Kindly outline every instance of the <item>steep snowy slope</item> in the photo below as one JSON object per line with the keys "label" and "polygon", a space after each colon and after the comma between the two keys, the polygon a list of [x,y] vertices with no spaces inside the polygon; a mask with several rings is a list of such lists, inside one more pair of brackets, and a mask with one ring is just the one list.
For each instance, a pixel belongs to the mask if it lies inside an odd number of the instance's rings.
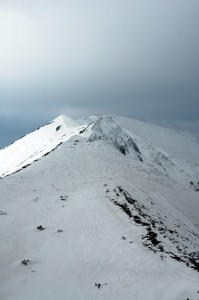
{"label": "steep snowy slope", "polygon": [[[130,156],[132,159],[142,161],[155,166],[158,172],[162,173],[184,185],[188,186],[192,185],[192,188],[199,189],[199,185],[198,181],[199,175],[199,167],[197,163],[199,150],[199,144],[195,141],[189,135],[182,132],[175,131],[157,126],[118,116],[113,116],[91,117],[89,123],[85,121],[83,125],[78,125],[84,121],[76,122],[62,115],[48,124],[29,134],[14,143],[10,146],[0,151],[0,176],[4,177],[25,168],[42,157],[47,155],[63,143],[76,136],[80,136],[86,138],[90,141],[101,139],[119,150],[122,154]],[[172,153],[178,154],[175,157]],[[160,145],[165,147],[161,149]],[[167,152],[170,148],[171,152]]]}
{"label": "steep snowy slope", "polygon": [[199,164],[199,143],[194,136],[189,133],[163,127],[148,123],[143,122],[136,120],[120,116],[116,116],[112,115],[121,125],[123,127],[133,132],[145,141],[152,144],[157,147],[165,150],[166,152],[191,162]]}
{"label": "steep snowy slope", "polygon": [[[89,300],[93,299],[114,300],[131,299],[168,300],[199,299],[199,213],[199,194],[194,184],[183,184],[193,178],[197,181],[197,167],[193,170],[191,165],[144,140],[112,116],[99,117],[84,125],[72,124],[67,126],[65,122],[57,119],[46,128],[51,129],[41,138],[46,140],[48,145],[51,136],[56,146],[63,141],[54,151],[49,152],[47,156],[40,155],[39,160],[26,168],[10,176],[2,177],[0,181],[0,300],[49,300],[60,299]],[[30,139],[24,146],[30,149],[33,139]],[[37,131],[32,135],[36,138]],[[56,127],[61,126],[57,132]],[[23,148],[23,142],[19,147]],[[68,132],[68,136],[63,136]]]}
{"label": "steep snowy slope", "polygon": [[48,124],[29,134],[17,141],[11,145],[4,149],[0,150],[0,176],[5,176],[15,172],[30,164],[40,158],[46,155],[53,150],[63,142],[68,140],[72,136],[79,133],[83,126],[80,126],[74,121],[63,115]]}
{"label": "steep snowy slope", "polygon": [[[126,118],[110,116],[102,116],[95,119],[94,123],[91,123],[91,133],[88,141],[94,141],[100,139],[111,145],[117,149],[123,154],[131,157],[131,159],[147,163],[154,166],[154,172],[156,169],[156,173],[163,174],[172,179],[185,186],[190,186],[191,183],[193,189],[199,190],[199,184],[198,180],[199,176],[199,166],[194,161],[194,156],[190,158],[192,162],[189,162],[184,159],[175,156],[156,146],[142,138],[137,136],[133,131],[133,126],[131,131],[128,129],[130,121]],[[183,134],[177,133],[176,135],[172,130],[172,138],[176,139],[175,143],[179,143],[179,148],[183,142],[185,145],[186,137],[184,142],[182,138]],[[151,136],[153,132],[156,137],[158,134],[159,127],[156,127],[151,130]],[[193,143],[194,147],[192,147],[196,150],[198,145]],[[147,132],[147,128],[145,124],[145,132]],[[175,146],[175,150],[177,153],[177,146]],[[123,121],[119,123],[118,119]],[[166,133],[168,129],[164,129]],[[187,151],[184,148],[184,153]],[[189,148],[187,153],[190,153]],[[178,138],[180,135],[180,141]],[[144,127],[142,123],[142,128]]]}

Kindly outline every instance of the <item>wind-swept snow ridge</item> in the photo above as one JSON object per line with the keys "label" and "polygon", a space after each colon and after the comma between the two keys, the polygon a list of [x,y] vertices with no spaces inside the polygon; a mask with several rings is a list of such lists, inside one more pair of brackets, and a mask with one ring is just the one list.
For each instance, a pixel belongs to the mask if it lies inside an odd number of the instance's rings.
{"label": "wind-swept snow ridge", "polygon": [[[190,182],[194,182],[197,187],[199,175],[199,169],[198,165],[188,162],[182,159],[168,153],[164,150],[154,145],[141,137],[137,136],[134,132],[130,119],[109,115],[95,118],[94,124],[91,129],[90,136],[88,141],[93,142],[98,140],[102,140],[111,145],[121,152],[123,154],[128,156],[132,159],[147,163],[154,166],[153,171],[157,174],[163,174],[172,179],[186,185],[190,185]],[[158,136],[158,131],[159,127],[154,126],[153,130],[155,135]],[[145,131],[147,132],[147,124],[141,122],[142,130],[144,132],[143,128],[145,124]],[[180,135],[182,145],[182,134],[176,134],[176,139]],[[174,132],[169,129],[172,133],[174,136]],[[163,131],[163,128],[159,129]],[[152,130],[150,131],[152,136]],[[142,137],[144,135],[142,131]],[[129,125],[130,122],[131,127]]]}
{"label": "wind-swept snow ridge", "polygon": [[193,163],[199,164],[199,143],[193,135],[187,132],[182,131],[164,127],[153,124],[148,123],[130,118],[124,117],[122,116],[112,115],[115,120],[124,128],[125,128],[146,142],[150,143],[156,147],[163,149],[168,153],[174,155],[179,158],[184,159]]}
{"label": "wind-swept snow ridge", "polygon": [[[153,171],[157,174],[163,174],[172,179],[186,185],[191,185],[193,189],[198,190],[199,167],[197,164],[191,163],[184,160],[169,153],[168,150],[172,148],[176,154],[181,153],[176,145],[172,147],[170,144],[174,144],[176,138],[175,144],[185,145],[191,140],[187,134],[185,136],[180,132],[173,131],[169,129],[149,124],[126,118],[112,115],[92,117],[87,121],[76,122],[63,114],[48,124],[27,135],[6,148],[0,151],[0,177],[4,177],[13,174],[28,166],[42,157],[47,155],[58,147],[61,143],[83,138],[90,142],[95,142],[99,140],[103,141],[111,147],[120,151],[121,155],[124,155],[131,159],[138,161],[147,163],[154,166]],[[161,148],[154,142],[154,137],[159,137],[163,134],[168,137],[171,132],[171,141],[168,141],[169,147]],[[192,139],[193,149],[193,157],[189,157],[191,152],[188,147],[188,156],[183,148],[183,154],[185,158],[190,158],[190,161],[194,162],[195,152],[197,149],[197,143],[194,144]],[[165,146],[161,140],[160,145]]]}
{"label": "wind-swept snow ridge", "polygon": [[142,161],[142,155],[137,145],[133,139],[132,137],[125,133],[121,126],[120,125],[116,120],[114,120],[112,116],[106,116],[104,117],[99,117],[99,118],[95,123],[92,128],[93,132],[90,137],[89,141],[94,141],[98,139],[104,139],[108,142],[112,143],[121,153],[125,155],[129,152],[133,157],[135,159]]}
{"label": "wind-swept snow ridge", "polygon": [[61,115],[48,124],[41,127],[32,133],[28,134],[4,149],[0,150],[0,176],[4,177],[24,168],[33,162],[46,155],[60,145],[61,143],[66,141],[71,138],[71,136],[78,134],[82,127],[78,125],[75,121],[63,115]]}

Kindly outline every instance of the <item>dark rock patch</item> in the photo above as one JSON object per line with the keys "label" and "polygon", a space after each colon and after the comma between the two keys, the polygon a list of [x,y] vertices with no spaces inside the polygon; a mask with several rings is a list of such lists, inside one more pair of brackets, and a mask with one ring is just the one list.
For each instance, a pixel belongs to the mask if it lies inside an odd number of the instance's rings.
{"label": "dark rock patch", "polygon": [[[179,262],[186,264],[187,267],[190,267],[199,272],[199,251],[191,252],[188,251],[189,248],[186,242],[190,242],[190,247],[199,248],[199,237],[198,233],[192,230],[184,223],[180,224],[177,218],[177,226],[174,222],[175,229],[170,228],[169,217],[164,215],[162,217],[161,214],[157,212],[155,217],[145,211],[150,212],[150,209],[146,208],[142,203],[135,199],[126,191],[121,186],[117,186],[113,191],[117,200],[113,197],[108,195],[109,200],[121,208],[124,213],[129,217],[130,221],[133,221],[136,226],[141,226],[145,227],[147,234],[142,235],[143,245],[152,251],[156,253],[161,253],[160,258],[164,257],[165,260],[168,256],[173,259]],[[167,247],[163,246],[163,242],[166,238],[167,242]],[[179,232],[177,231],[176,227],[178,228]],[[164,253],[165,255],[161,254]]]}
{"label": "dark rock patch", "polygon": [[4,211],[0,211],[0,215],[6,215],[8,214]]}
{"label": "dark rock patch", "polygon": [[61,127],[61,125],[60,125],[56,127],[56,131],[59,131]]}
{"label": "dark rock patch", "polygon": [[40,226],[37,226],[37,230],[42,231],[46,229],[41,225],[38,225]]}
{"label": "dark rock patch", "polygon": [[28,265],[29,261],[29,259],[24,259],[20,262],[24,265]]}

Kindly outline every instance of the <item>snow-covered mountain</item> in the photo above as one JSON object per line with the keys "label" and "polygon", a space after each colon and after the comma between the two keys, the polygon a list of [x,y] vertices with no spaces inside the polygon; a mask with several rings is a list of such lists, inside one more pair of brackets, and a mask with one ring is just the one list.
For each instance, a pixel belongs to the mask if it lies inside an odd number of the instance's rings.
{"label": "snow-covered mountain", "polygon": [[51,299],[105,299],[109,300],[124,299],[199,299],[199,154],[199,144],[189,134],[114,115],[91,117],[85,122],[72,120],[62,115],[48,124],[25,136],[4,149],[0,150],[0,231],[1,235],[0,256],[0,299],[40,300]]}

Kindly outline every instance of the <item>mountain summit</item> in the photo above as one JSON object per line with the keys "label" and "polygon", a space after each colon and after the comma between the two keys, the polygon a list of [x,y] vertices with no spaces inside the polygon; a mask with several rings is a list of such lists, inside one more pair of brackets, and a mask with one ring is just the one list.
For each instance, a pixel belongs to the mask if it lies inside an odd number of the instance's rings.
{"label": "mountain summit", "polygon": [[27,135],[0,151],[0,226],[1,237],[0,256],[0,288],[1,299],[10,300],[34,300],[97,299],[110,300],[129,299],[162,299],[169,300],[180,299],[198,299],[199,265],[199,161],[198,157],[199,145],[189,134],[114,115],[90,117],[87,121],[75,121],[63,115],[46,125]]}

